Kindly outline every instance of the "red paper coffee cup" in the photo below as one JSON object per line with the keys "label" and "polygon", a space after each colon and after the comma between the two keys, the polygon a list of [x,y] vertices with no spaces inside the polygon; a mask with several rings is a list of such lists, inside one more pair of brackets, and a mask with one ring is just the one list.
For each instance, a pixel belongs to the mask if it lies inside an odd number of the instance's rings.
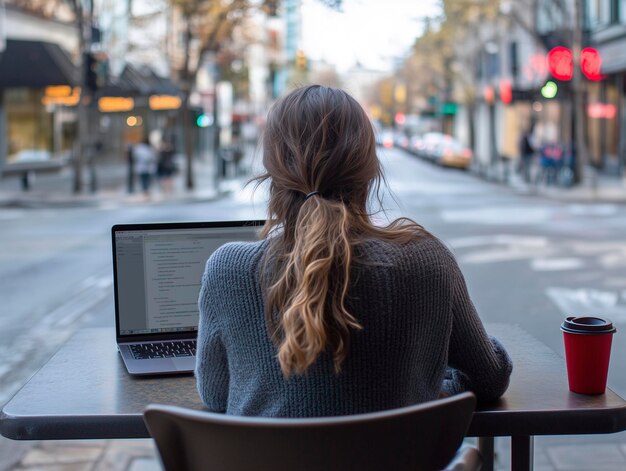
{"label": "red paper coffee cup", "polygon": [[612,337],[616,330],[612,323],[608,320],[596,317],[567,317],[561,326],[563,332],[569,387],[572,392],[584,394],[600,394],[605,393],[610,356]]}

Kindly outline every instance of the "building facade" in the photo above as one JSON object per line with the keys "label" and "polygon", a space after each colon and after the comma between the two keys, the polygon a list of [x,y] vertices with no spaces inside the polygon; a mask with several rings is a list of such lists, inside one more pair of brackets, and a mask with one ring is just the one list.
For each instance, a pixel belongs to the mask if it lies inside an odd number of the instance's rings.
{"label": "building facade", "polygon": [[[588,127],[589,157],[595,165],[607,173],[623,175],[626,157],[626,0],[586,0],[585,25],[589,33],[589,42],[599,51],[602,61],[601,66],[602,80],[589,85],[587,99],[590,114]],[[603,109],[603,113],[598,112]]]}
{"label": "building facade", "polygon": [[0,15],[3,19],[0,34],[4,48],[0,56],[0,173],[6,173],[16,164],[36,163],[43,169],[44,163],[69,157],[76,133],[76,120],[75,105],[78,99],[78,70],[74,64],[79,55],[77,30],[73,22],[30,12],[17,7],[8,2],[0,4]]}

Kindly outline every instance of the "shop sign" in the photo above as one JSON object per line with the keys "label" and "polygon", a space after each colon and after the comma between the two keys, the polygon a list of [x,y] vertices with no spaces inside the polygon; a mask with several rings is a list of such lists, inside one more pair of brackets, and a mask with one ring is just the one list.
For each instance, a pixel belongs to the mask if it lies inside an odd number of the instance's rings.
{"label": "shop sign", "polygon": [[167,95],[153,95],[149,97],[149,108],[152,110],[172,110],[179,109],[182,104],[181,98],[177,96]]}
{"label": "shop sign", "polygon": [[73,87],[62,85],[64,86],[49,86],[44,88],[44,95],[42,98],[42,105],[52,105],[75,106],[77,105],[80,99],[81,93],[80,87]]}
{"label": "shop sign", "polygon": [[134,99],[129,97],[102,97],[98,99],[98,107],[99,111],[104,112],[120,112],[129,111],[133,110],[134,106]]}
{"label": "shop sign", "polygon": [[597,102],[588,104],[587,109],[587,113],[590,118],[603,119],[613,119],[617,114],[617,108],[614,104]]}

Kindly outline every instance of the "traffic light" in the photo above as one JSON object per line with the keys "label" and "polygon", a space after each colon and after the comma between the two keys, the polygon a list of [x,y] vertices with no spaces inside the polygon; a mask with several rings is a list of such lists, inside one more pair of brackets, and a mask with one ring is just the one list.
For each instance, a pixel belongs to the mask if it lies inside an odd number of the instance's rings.
{"label": "traffic light", "polygon": [[205,128],[213,124],[213,120],[212,116],[202,113],[197,116],[196,121],[196,125],[201,128]]}
{"label": "traffic light", "polygon": [[[547,58],[548,68],[553,77],[558,80],[567,81],[571,80],[573,76],[573,53],[569,48],[562,46],[556,46],[548,52]],[[595,48],[587,47],[580,52],[580,64],[583,75],[588,79],[592,81],[598,81],[603,79],[604,77],[601,73],[602,58],[599,52]]]}
{"label": "traffic light", "polygon": [[296,63],[296,68],[300,69],[301,70],[306,70],[307,68],[307,59],[305,54],[303,50],[298,50],[296,54],[295,65]]}
{"label": "traffic light", "polygon": [[553,77],[558,80],[567,81],[571,80],[573,75],[573,58],[572,51],[568,48],[561,46],[557,46],[549,51],[547,57],[548,68]]}
{"label": "traffic light", "polygon": [[85,84],[86,88],[93,92],[98,89],[98,78],[96,66],[97,66],[97,62],[94,54],[88,52],[84,54],[85,68]]}
{"label": "traffic light", "polygon": [[553,81],[547,81],[543,87],[541,89],[541,94],[544,98],[548,99],[552,99],[553,98],[557,95],[558,91],[558,85]]}
{"label": "traffic light", "polygon": [[106,84],[108,77],[108,60],[106,55],[101,53],[94,53],[88,52],[84,54],[85,68],[85,87],[92,92],[94,92],[99,88]]}

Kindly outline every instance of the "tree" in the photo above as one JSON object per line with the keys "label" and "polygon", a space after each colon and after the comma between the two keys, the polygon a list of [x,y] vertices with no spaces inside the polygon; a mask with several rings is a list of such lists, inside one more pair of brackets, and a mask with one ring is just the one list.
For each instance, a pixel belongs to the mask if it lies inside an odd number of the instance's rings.
{"label": "tree", "polygon": [[7,0],[7,3],[29,12],[41,16],[41,17],[71,22],[75,20],[75,16],[72,10],[67,5],[65,0]]}
{"label": "tree", "polygon": [[470,146],[474,147],[473,139],[474,133],[474,110],[478,94],[474,73],[477,69],[483,44],[467,39],[477,37],[478,30],[493,22],[498,13],[499,0],[443,0],[441,4],[442,10],[440,16],[426,19],[422,35],[416,39],[412,52],[399,71],[399,75],[408,86],[409,113],[425,112],[430,114],[436,113],[439,101],[460,101],[468,110],[468,134],[471,140]]}
{"label": "tree", "polygon": [[80,72],[79,84],[81,91],[80,99],[77,105],[78,127],[78,141],[75,147],[76,151],[73,155],[73,165],[74,169],[73,188],[73,193],[81,193],[83,185],[82,176],[86,153],[89,145],[88,141],[89,137],[89,113],[87,99],[88,90],[87,79],[88,65],[86,57],[91,45],[91,27],[93,19],[93,0],[91,0],[89,9],[86,14],[81,0],[70,0],[69,2],[74,15],[78,31],[79,45],[79,68]]}
{"label": "tree", "polygon": [[[225,53],[232,42],[234,32],[243,25],[250,12],[258,9],[269,15],[276,15],[280,6],[280,0],[265,0],[259,3],[252,0],[170,0],[172,7],[181,13],[183,30],[184,46],[184,61],[180,68],[179,79],[183,95],[183,103],[181,109],[183,122],[186,162],[186,187],[191,190],[194,186],[193,163],[193,148],[189,107],[189,99],[202,59],[208,55],[212,57],[219,76],[221,67],[226,65],[228,54]],[[341,8],[342,0],[318,0],[336,10]],[[219,143],[219,137],[215,136],[214,142]]]}
{"label": "tree", "polygon": [[[180,12],[182,20],[184,60],[179,72],[179,80],[183,95],[183,102],[181,107],[186,161],[186,187],[191,190],[194,186],[193,161],[193,149],[190,112],[189,107],[189,99],[203,56],[208,53],[217,54],[231,37],[235,27],[241,23],[251,4],[246,0],[171,0],[172,7]],[[194,62],[191,61],[192,43],[195,47]]]}

